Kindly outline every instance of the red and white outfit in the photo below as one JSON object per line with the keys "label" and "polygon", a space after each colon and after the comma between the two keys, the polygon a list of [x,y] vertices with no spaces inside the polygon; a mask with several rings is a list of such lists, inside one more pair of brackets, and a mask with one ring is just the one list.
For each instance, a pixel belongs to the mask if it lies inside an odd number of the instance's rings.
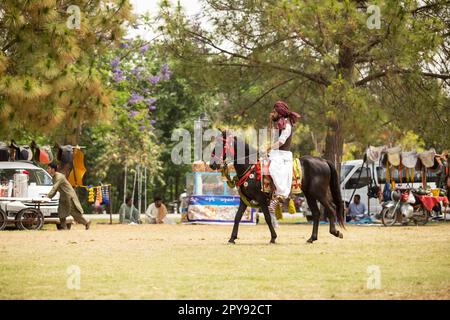
{"label": "red and white outfit", "polygon": [[284,199],[288,197],[291,191],[293,171],[293,156],[290,149],[293,131],[293,125],[300,119],[300,115],[298,113],[290,111],[288,105],[282,101],[277,101],[274,106],[274,109],[280,117],[275,120],[278,137],[277,141],[279,146],[278,149],[272,150],[269,154],[270,164],[269,169],[275,188],[274,196],[270,202],[269,207],[269,211],[274,228],[278,226],[275,215],[275,208],[280,202],[280,198]]}
{"label": "red and white outfit", "polygon": [[288,197],[291,191],[292,182],[293,174],[293,156],[291,151],[287,150],[283,150],[283,147],[292,134],[292,126],[287,120],[286,127],[282,130],[277,142],[280,142],[280,148],[275,150],[271,150],[269,154],[270,164],[269,168],[269,172],[272,178],[273,182],[275,186],[275,196],[280,196],[284,198]]}

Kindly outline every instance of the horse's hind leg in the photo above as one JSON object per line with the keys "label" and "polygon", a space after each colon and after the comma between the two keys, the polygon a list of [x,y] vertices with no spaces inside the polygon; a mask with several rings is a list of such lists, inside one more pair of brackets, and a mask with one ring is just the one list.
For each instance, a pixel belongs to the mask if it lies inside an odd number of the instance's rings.
{"label": "horse's hind leg", "polygon": [[274,227],[271,220],[271,217],[267,203],[261,203],[261,209],[264,215],[266,222],[268,225],[271,235],[271,239],[270,243],[275,243],[275,241],[277,237]]}
{"label": "horse's hind leg", "polygon": [[325,208],[325,213],[327,216],[329,220],[330,226],[330,231],[329,229],[330,234],[331,234],[342,239],[343,237],[343,233],[336,229],[336,223],[335,225],[336,219],[336,218],[332,210]]}
{"label": "horse's hind leg", "polygon": [[237,239],[239,224],[242,218],[243,214],[247,208],[247,204],[246,206],[241,200],[240,203],[238,210],[236,214],[233,228],[231,236],[228,242],[232,244],[235,244],[235,240]]}
{"label": "horse's hind leg", "polygon": [[312,213],[313,219],[313,229],[311,237],[307,240],[308,243],[312,243],[318,239],[318,231],[320,216],[320,211],[318,207],[317,202],[315,199],[310,198],[305,194],[307,201],[309,207]]}
{"label": "horse's hind leg", "polygon": [[324,212],[329,221],[330,226],[329,233],[333,235],[340,238],[343,238],[343,234],[339,231],[336,228],[336,218],[335,214],[336,210],[335,205],[327,199],[319,199],[320,203],[324,206],[325,209]]}

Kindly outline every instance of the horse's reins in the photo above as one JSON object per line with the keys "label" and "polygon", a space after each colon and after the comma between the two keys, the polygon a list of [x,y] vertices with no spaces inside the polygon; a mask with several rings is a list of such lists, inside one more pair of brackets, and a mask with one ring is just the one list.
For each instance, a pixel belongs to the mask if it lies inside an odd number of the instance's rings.
{"label": "horse's reins", "polygon": [[[221,138],[221,140],[225,143],[222,152],[221,156],[219,158],[217,155],[213,154],[211,154],[211,157],[214,159],[222,161],[224,165],[227,163],[223,158],[226,153],[227,148],[228,148],[233,151],[231,151],[233,156],[236,154],[234,150],[231,146],[231,144],[232,143],[228,142],[228,138],[226,139]],[[251,154],[250,154],[246,156],[234,159],[234,162],[238,162],[240,160],[247,159],[254,155],[258,156],[259,154],[259,152]],[[231,136],[229,137],[233,138],[235,137]]]}
{"label": "horse's reins", "polygon": [[[227,186],[232,187],[239,186],[245,183],[246,179],[250,174],[251,171],[258,165],[259,161],[254,164],[246,169],[243,175],[239,176],[236,172],[236,176],[232,179],[231,178],[228,171],[228,164],[226,160],[227,159],[223,159],[225,154],[226,156],[227,149],[231,150],[232,155],[235,156],[236,154],[233,147],[232,147],[230,141],[229,143],[229,138],[235,138],[232,136],[228,136],[225,140],[222,136],[221,139],[224,143],[221,156],[219,158],[215,153],[210,156],[215,159],[224,162],[220,165],[222,166],[221,170],[222,174],[227,180]],[[236,162],[240,160],[250,158],[248,157],[256,155],[254,154],[250,154],[244,157],[238,158],[235,160]]]}

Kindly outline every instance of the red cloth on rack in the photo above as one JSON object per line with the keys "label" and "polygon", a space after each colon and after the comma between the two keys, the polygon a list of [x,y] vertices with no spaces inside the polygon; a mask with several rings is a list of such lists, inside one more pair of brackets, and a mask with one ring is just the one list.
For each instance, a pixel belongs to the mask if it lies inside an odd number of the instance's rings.
{"label": "red cloth on rack", "polygon": [[447,197],[436,197],[432,196],[416,195],[418,198],[423,204],[425,208],[429,211],[431,211],[435,205],[436,206],[441,200],[446,207],[449,203],[449,201]]}

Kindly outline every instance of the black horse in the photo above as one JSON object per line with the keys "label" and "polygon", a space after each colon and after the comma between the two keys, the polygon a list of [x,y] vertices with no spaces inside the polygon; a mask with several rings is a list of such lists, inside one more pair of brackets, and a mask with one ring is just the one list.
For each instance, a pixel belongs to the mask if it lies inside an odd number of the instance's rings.
{"label": "black horse", "polygon": [[[338,175],[334,165],[330,162],[320,158],[309,156],[305,156],[300,159],[303,171],[302,184],[302,189],[313,216],[313,228],[311,237],[307,241],[309,244],[318,239],[318,229],[320,217],[320,212],[317,201],[324,207],[324,212],[330,223],[330,233],[339,238],[343,238],[343,234],[337,230],[335,224],[336,218],[340,226],[344,227],[344,210],[340,190]],[[256,150],[243,141],[223,130],[222,132],[216,139],[216,145],[211,155],[210,168],[214,170],[224,169],[227,165],[226,160],[231,156],[238,179],[242,178],[249,170],[253,171],[246,182],[239,187],[241,192],[248,200],[257,202],[263,213],[270,230],[271,235],[271,239],[270,243],[274,243],[277,236],[271,221],[271,216],[268,208],[271,195],[261,191],[261,179],[258,179],[256,168],[250,159],[257,154]],[[236,215],[232,232],[229,242],[234,244],[238,234],[238,228],[243,214],[247,207],[241,196],[240,204]],[[245,146],[245,156],[242,152],[238,154],[237,147]],[[216,151],[220,152],[221,149],[222,154],[218,155]]]}

